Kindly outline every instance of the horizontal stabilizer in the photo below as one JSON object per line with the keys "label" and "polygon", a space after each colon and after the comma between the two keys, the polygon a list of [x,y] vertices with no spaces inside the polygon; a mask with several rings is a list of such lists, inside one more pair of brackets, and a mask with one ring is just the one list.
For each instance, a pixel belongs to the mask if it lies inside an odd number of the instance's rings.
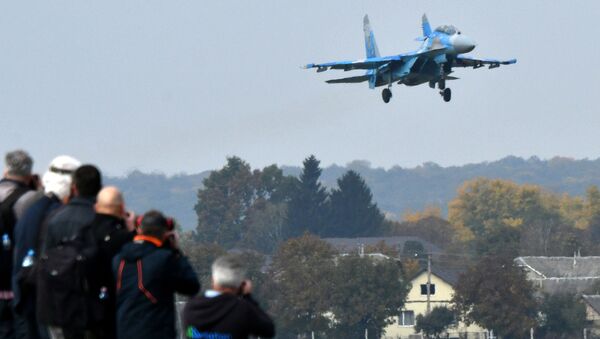
{"label": "horizontal stabilizer", "polygon": [[344,78],[338,79],[327,80],[326,82],[331,84],[338,83],[358,83],[366,81],[369,79],[369,75],[364,75],[360,76],[357,76]]}

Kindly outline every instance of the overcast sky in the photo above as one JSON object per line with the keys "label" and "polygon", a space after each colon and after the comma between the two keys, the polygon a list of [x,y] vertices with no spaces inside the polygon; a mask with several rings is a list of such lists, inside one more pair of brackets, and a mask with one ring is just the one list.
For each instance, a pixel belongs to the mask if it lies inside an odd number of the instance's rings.
{"label": "overcast sky", "polygon": [[[498,159],[508,155],[550,157],[598,158],[600,154],[600,53],[597,17],[600,7],[596,1],[355,1],[339,0],[317,1],[100,1],[13,1],[0,3],[0,152],[19,147],[31,151],[40,170],[53,156],[66,153],[97,164],[108,174],[121,175],[133,170],[193,173],[222,166],[227,155],[238,155],[258,168],[268,164],[299,165],[304,157],[313,153],[326,165],[364,159],[385,168],[395,165],[413,167],[429,160],[447,166]],[[368,12],[382,55],[390,55],[417,49],[415,38],[420,35],[420,17],[425,11],[432,25],[452,24],[479,43],[472,56],[518,59],[518,64],[497,69],[458,69],[455,74],[462,79],[450,83],[454,96],[449,104],[426,85],[415,87],[394,86],[391,104],[382,103],[380,90],[369,90],[367,84],[327,85],[323,80],[350,75],[340,71],[318,73],[298,67],[306,63],[364,58],[362,16]]]}

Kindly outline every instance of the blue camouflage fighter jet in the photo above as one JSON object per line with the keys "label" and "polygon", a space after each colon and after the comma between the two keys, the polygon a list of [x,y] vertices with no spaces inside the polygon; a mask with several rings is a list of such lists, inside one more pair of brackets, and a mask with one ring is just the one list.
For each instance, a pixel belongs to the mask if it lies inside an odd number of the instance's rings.
{"label": "blue camouflage fighter jet", "polygon": [[423,42],[421,47],[416,51],[403,54],[381,57],[367,15],[364,16],[364,28],[366,55],[366,59],[354,61],[343,61],[318,64],[308,64],[303,68],[316,68],[318,73],[332,69],[340,69],[345,71],[356,70],[367,70],[366,74],[362,75],[325,81],[329,83],[358,83],[368,81],[370,90],[381,86],[388,86],[382,90],[383,102],[388,103],[392,96],[391,87],[393,83],[403,84],[407,86],[414,86],[426,83],[432,88],[438,88],[443,100],[447,102],[451,100],[451,89],[446,87],[446,80],[457,80],[458,78],[450,75],[455,67],[471,67],[475,69],[485,66],[492,68],[516,63],[516,59],[507,60],[479,59],[463,55],[471,51],[476,47],[476,43],[452,25],[444,25],[432,30],[426,15],[422,16],[422,28],[423,36],[416,39]]}

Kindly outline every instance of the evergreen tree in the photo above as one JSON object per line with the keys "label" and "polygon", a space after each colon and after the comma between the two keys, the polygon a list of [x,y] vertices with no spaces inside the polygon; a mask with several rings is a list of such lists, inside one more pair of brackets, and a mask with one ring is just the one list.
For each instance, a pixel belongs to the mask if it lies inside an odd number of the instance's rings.
{"label": "evergreen tree", "polygon": [[326,215],[326,204],[328,196],[326,190],[319,181],[322,171],[320,167],[320,162],[313,154],[305,159],[303,163],[304,167],[302,173],[297,181],[288,206],[288,219],[286,233],[286,237],[292,237],[300,235],[307,231],[311,233],[320,235],[323,227]]}
{"label": "evergreen tree", "polygon": [[338,181],[338,188],[334,190],[331,195],[330,208],[330,218],[327,231],[325,235],[330,236],[343,237],[371,236],[380,233],[384,219],[383,215],[377,206],[372,200],[372,194],[370,189],[358,173],[351,170],[343,175]]}

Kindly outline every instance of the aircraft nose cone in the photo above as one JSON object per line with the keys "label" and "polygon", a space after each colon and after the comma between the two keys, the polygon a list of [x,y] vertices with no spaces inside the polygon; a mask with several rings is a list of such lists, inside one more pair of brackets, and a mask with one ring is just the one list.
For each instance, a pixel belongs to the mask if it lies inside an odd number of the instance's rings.
{"label": "aircraft nose cone", "polygon": [[456,35],[453,43],[454,47],[455,50],[459,53],[467,53],[473,50],[476,46],[477,45],[475,41],[468,37],[463,35]]}

